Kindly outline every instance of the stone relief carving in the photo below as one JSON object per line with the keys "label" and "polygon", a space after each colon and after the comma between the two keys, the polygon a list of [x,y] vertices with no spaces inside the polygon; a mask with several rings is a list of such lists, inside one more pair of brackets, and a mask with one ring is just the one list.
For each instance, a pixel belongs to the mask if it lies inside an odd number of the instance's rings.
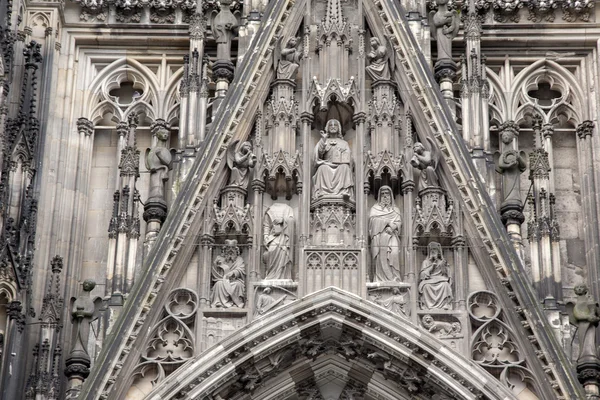
{"label": "stone relief carving", "polygon": [[286,293],[280,297],[276,299],[272,294],[273,290],[271,287],[265,287],[262,292],[259,296],[256,302],[255,311],[255,316],[259,316],[264,314],[270,311],[283,304],[287,297]]}
{"label": "stone relief carving", "polygon": [[294,230],[294,219],[292,207],[282,203],[277,203],[272,205],[266,213],[263,224],[263,237],[265,250],[262,255],[266,270],[266,280],[292,279],[293,254],[292,249],[292,237]]}
{"label": "stone relief carving", "polygon": [[403,387],[411,393],[416,393],[421,391],[421,386],[423,382],[415,370],[406,365],[399,366],[392,358],[387,355],[377,351],[367,353],[367,357],[376,367],[380,371],[381,371],[385,378],[396,382],[399,386]]}
{"label": "stone relief carving", "polygon": [[429,332],[439,337],[456,337],[461,333],[462,329],[461,323],[457,321],[453,322],[450,322],[439,320],[434,319],[432,315],[426,313],[421,319],[421,325]]}
{"label": "stone relief carving", "polygon": [[[377,304],[391,311],[396,314],[404,316],[410,316],[409,301],[409,295],[408,291],[402,293],[401,289],[396,287],[391,290],[391,294],[384,298],[381,294],[375,294],[373,301]],[[369,294],[372,295],[373,291]]]}
{"label": "stone relief carving", "polygon": [[366,56],[369,61],[369,64],[366,68],[368,76],[374,81],[385,80],[389,80],[391,75],[390,73],[389,58],[388,50],[384,44],[383,45],[378,37],[373,37],[370,39],[371,51]]}
{"label": "stone relief carving", "polygon": [[432,187],[439,188],[439,182],[437,174],[437,169],[439,161],[439,156],[436,151],[436,147],[432,142],[431,138],[427,138],[430,142],[432,150],[426,150],[422,143],[418,142],[414,144],[413,149],[414,153],[410,162],[413,167],[420,170],[419,183],[419,191]]}
{"label": "stone relief carving", "polygon": [[427,258],[423,261],[419,276],[419,284],[418,288],[419,294],[419,304],[421,309],[450,309],[453,298],[451,279],[449,276],[449,266],[443,255],[440,243],[432,242],[428,246],[428,251]]}
{"label": "stone relief carving", "polygon": [[211,306],[215,308],[225,308],[236,307],[243,308],[245,304],[245,288],[246,266],[241,256],[237,241],[234,239],[230,240],[225,240],[225,245],[222,250],[222,255],[217,256],[214,261],[212,274],[214,283],[211,294]]}
{"label": "stone relief carving", "polygon": [[571,324],[577,327],[577,335],[579,343],[579,354],[577,360],[577,365],[588,363],[600,363],[598,356],[596,342],[596,333],[600,317],[600,306],[593,300],[588,297],[588,288],[584,285],[577,285],[574,289],[575,293],[578,297],[569,319]]}
{"label": "stone relief carving", "polygon": [[452,40],[458,33],[460,22],[457,12],[448,8],[448,0],[436,0],[437,7],[437,11],[430,11],[430,17],[431,35],[437,42],[437,63],[452,59]]}
{"label": "stone relief carving", "polygon": [[336,119],[332,119],[327,122],[324,131],[321,131],[321,139],[315,147],[314,154],[314,159],[316,168],[316,172],[313,178],[314,188],[313,199],[316,200],[322,197],[328,197],[354,199],[353,159],[349,145],[343,138],[342,127],[340,122]]}
{"label": "stone relief carving", "polygon": [[400,238],[400,234],[402,226],[402,218],[399,208],[395,205],[392,189],[388,186],[382,186],[379,191],[378,202],[371,208],[369,216],[369,233],[371,241],[371,254],[374,271],[373,282],[381,282],[402,281],[402,277],[400,269],[400,247],[401,243]]}
{"label": "stone relief carving", "polygon": [[256,165],[257,157],[252,151],[252,144],[249,142],[245,142],[241,144],[240,148],[236,150],[237,145],[240,141],[234,141],[228,149],[227,156],[227,164],[231,171],[231,174],[227,185],[238,186],[244,189],[248,187],[249,181],[249,176],[250,168],[252,168]]}
{"label": "stone relief carving", "polygon": [[165,184],[168,180],[168,173],[172,168],[172,156],[170,151],[167,147],[167,143],[169,136],[168,130],[164,127],[160,127],[155,133],[157,140],[156,146],[147,149],[145,160],[146,167],[150,173],[150,182],[149,201],[156,201],[165,202]]}
{"label": "stone relief carving", "polygon": [[276,54],[276,62],[277,60],[276,73],[277,79],[287,79],[294,80],[296,76],[300,61],[302,59],[303,51],[301,46],[299,46],[300,38],[295,37],[291,37],[281,44],[279,54]]}

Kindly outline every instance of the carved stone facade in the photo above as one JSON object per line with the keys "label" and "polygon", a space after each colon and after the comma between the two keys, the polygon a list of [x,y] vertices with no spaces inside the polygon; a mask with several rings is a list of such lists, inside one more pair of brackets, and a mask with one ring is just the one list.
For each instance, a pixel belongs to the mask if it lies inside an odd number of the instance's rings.
{"label": "carved stone facade", "polygon": [[549,0],[404,0],[278,0],[67,0],[64,4],[0,0],[0,214],[0,398],[71,399],[363,399],[561,399],[600,398],[600,361],[595,340],[599,312],[594,299],[600,299],[599,143],[595,131],[598,112],[597,13],[593,1]]}

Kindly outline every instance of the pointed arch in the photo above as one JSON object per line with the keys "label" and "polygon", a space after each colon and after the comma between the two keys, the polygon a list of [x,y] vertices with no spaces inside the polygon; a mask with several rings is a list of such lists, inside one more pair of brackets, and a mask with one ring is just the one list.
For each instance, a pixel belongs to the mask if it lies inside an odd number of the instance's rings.
{"label": "pointed arch", "polygon": [[[286,398],[285,391],[298,391],[306,383],[310,384],[322,374],[338,371],[339,387],[343,388],[350,384],[356,384],[383,398],[404,399],[417,392],[430,395],[437,393],[451,394],[452,398],[475,399],[478,394],[490,399],[515,399],[514,395],[481,367],[445,346],[428,333],[371,302],[337,288],[329,287],[264,315],[220,343],[185,364],[153,390],[148,398],[154,399],[222,397],[240,393],[252,394],[254,398]],[[272,379],[278,382],[276,390],[272,385],[262,385]]]}

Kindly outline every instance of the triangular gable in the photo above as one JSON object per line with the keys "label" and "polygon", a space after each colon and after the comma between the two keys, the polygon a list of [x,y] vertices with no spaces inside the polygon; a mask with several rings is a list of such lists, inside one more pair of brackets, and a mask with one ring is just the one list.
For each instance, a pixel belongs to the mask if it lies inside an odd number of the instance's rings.
{"label": "triangular gable", "polygon": [[[473,165],[468,151],[459,136],[457,128],[433,78],[430,70],[409,28],[404,14],[395,2],[366,1],[364,7],[367,19],[377,33],[391,38],[400,68],[395,77],[411,95],[404,100],[411,105],[419,133],[433,132],[434,139],[445,159],[443,181],[456,198],[462,198],[467,216],[467,230],[475,244],[481,244],[480,249],[472,252],[478,263],[487,272],[489,281],[501,282],[509,290],[505,292],[500,284],[496,284],[509,324],[518,332],[526,332],[519,340],[531,360],[531,367],[539,380],[546,374],[554,389],[545,384],[543,398],[576,398],[583,394],[572,371],[554,367],[549,360],[557,360],[561,366],[570,364],[552,332],[535,294],[524,275],[522,263],[512,245],[481,179]],[[263,21],[263,27],[254,39],[254,44],[241,65],[209,133],[210,138],[201,149],[202,158],[197,158],[161,232],[156,244],[145,262],[143,272],[104,344],[104,348],[82,390],[81,398],[90,399],[107,396],[128,358],[142,327],[150,323],[146,319],[151,309],[161,305],[168,291],[178,280],[174,274],[182,269],[173,266],[190,256],[190,244],[201,224],[193,220],[206,206],[207,201],[216,190],[212,183],[217,177],[227,146],[232,140],[242,138],[249,133],[255,111],[269,90],[257,90],[267,87],[270,78],[269,69],[273,48],[294,3],[290,1],[270,2]],[[547,354],[537,361],[538,354]]]}

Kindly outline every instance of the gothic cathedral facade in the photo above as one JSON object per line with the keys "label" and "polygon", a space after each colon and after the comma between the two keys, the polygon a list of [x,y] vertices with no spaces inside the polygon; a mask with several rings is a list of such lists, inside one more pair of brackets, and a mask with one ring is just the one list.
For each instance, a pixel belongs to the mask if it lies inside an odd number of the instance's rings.
{"label": "gothic cathedral facade", "polygon": [[600,399],[600,362],[597,345],[600,291],[600,89],[600,15],[591,0],[0,0],[0,399],[80,399],[317,400],[486,399],[553,400]]}

